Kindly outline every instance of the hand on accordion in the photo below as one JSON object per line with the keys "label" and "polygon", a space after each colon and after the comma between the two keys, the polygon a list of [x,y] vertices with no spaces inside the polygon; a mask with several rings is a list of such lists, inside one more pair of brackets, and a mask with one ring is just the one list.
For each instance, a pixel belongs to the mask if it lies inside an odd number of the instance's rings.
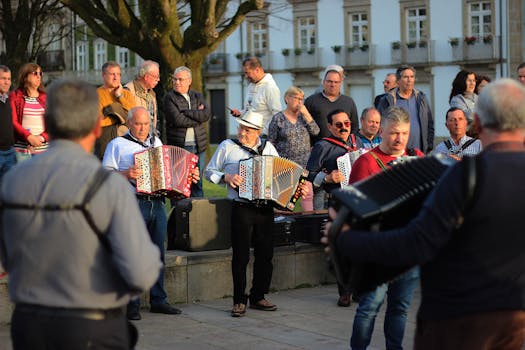
{"label": "hand on accordion", "polygon": [[200,179],[200,174],[199,169],[200,168],[196,167],[192,169],[191,170],[189,176],[189,181],[194,182],[192,183],[197,183]]}
{"label": "hand on accordion", "polygon": [[136,180],[141,174],[142,176],[142,172],[141,168],[136,165],[132,165],[131,167],[126,170],[121,172],[126,178]]}
{"label": "hand on accordion", "polygon": [[301,192],[301,196],[303,199],[307,196],[309,192],[309,188],[306,183],[307,182],[302,182],[299,187]]}
{"label": "hand on accordion", "polygon": [[341,171],[337,170],[333,170],[332,172],[325,177],[325,182],[330,183],[340,183],[344,180],[344,176]]}
{"label": "hand on accordion", "polygon": [[224,174],[224,182],[226,183],[233,188],[237,188],[239,186],[243,183],[244,179],[243,177],[237,174]]}

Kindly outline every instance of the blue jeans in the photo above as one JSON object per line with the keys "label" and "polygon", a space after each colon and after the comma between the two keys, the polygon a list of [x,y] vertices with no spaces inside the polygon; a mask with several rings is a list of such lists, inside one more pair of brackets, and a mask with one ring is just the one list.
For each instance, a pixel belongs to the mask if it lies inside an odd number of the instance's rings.
{"label": "blue jeans", "polygon": [[199,158],[198,164],[197,165],[199,169],[200,178],[198,182],[197,183],[193,183],[191,187],[191,197],[204,197],[202,180],[204,168],[205,166],[205,160],[206,156],[205,152],[197,153],[197,146],[184,146],[184,149],[192,153],[196,154]]}
{"label": "blue jeans", "polygon": [[370,342],[374,327],[375,318],[387,295],[387,307],[384,324],[384,331],[386,343],[386,349],[402,349],[402,345],[408,309],[412,298],[413,292],[417,285],[419,280],[419,266],[411,269],[394,281],[383,284],[373,291],[365,293],[359,296],[360,300],[353,323],[353,329],[350,344],[352,350],[357,350],[366,349]]}
{"label": "blue jeans", "polygon": [[0,149],[0,184],[1,186],[2,179],[5,174],[9,169],[15,165],[16,165],[16,157],[15,152],[13,148],[8,149],[10,150],[1,151]]}
{"label": "blue jeans", "polygon": [[[151,201],[146,200],[139,197],[138,202],[141,213],[145,221],[148,232],[152,241],[160,250],[163,266],[156,282],[150,290],[150,304],[155,305],[167,303],[167,295],[164,286],[164,269],[165,255],[164,244],[167,227],[167,217],[163,198],[156,199]],[[131,304],[140,305],[140,299],[137,298],[130,301]]]}

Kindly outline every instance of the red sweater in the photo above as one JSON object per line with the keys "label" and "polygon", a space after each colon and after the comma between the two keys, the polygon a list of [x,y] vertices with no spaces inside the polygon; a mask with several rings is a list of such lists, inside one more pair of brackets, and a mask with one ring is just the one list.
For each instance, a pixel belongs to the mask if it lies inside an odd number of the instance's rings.
{"label": "red sweater", "polygon": [[[379,145],[370,151],[360,156],[353,165],[352,168],[349,180],[350,185],[351,184],[364,179],[383,170],[380,166],[376,160],[371,154],[372,152],[388,167],[388,163],[399,158],[394,156],[389,155],[380,150]],[[424,156],[424,154],[418,149],[414,149],[416,156]],[[405,151],[404,156],[409,154]]]}
{"label": "red sweater", "polygon": [[[15,136],[15,141],[20,141],[27,142],[27,138],[31,135],[29,131],[23,128],[22,125],[23,112],[25,103],[24,94],[21,89],[16,89],[9,94],[9,101],[11,105],[12,113],[12,117]],[[45,109],[46,107],[47,96],[44,92],[40,92],[39,97],[38,95],[37,100],[41,106]],[[46,131],[45,131],[40,135],[44,138],[47,143],[48,141],[48,135]]]}

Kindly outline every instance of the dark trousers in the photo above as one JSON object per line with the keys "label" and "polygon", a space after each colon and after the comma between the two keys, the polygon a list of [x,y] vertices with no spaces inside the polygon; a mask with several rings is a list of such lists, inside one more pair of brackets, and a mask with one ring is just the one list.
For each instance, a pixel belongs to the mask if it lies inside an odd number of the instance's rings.
{"label": "dark trousers", "polygon": [[525,342],[525,311],[504,311],[490,312],[471,315],[455,319],[432,322],[423,322],[419,321],[417,324],[414,346],[414,350],[446,350],[451,349],[474,350],[521,350]]}
{"label": "dark trousers", "polygon": [[94,320],[56,315],[23,312],[15,309],[12,316],[11,335],[14,350],[54,350],[115,349],[130,349],[130,344],[127,321],[122,312],[121,316],[99,320]]}
{"label": "dark trousers", "polygon": [[250,240],[254,249],[254,258],[252,287],[250,291],[250,302],[254,303],[264,298],[264,294],[268,293],[271,281],[273,269],[272,261],[273,255],[273,238],[272,234],[273,224],[273,208],[269,206],[257,207],[253,204],[241,203],[234,201],[232,207],[232,217],[231,224],[232,236],[231,236],[233,255],[232,260],[232,270],[234,290],[234,304],[241,303],[247,304],[246,286],[247,282],[246,275],[247,266],[249,262],[250,254]]}

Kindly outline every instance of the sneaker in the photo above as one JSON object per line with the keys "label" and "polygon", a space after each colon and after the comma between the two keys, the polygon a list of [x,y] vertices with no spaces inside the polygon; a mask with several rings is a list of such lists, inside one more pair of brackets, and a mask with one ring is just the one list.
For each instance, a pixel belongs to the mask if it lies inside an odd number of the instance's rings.
{"label": "sneaker", "polygon": [[349,294],[344,294],[340,296],[338,300],[337,305],[341,307],[349,307],[351,303],[351,295]]}
{"label": "sneaker", "polygon": [[240,303],[238,304],[234,304],[234,305],[231,311],[231,316],[234,317],[241,317],[245,315],[246,311],[246,304]]}
{"label": "sneaker", "polygon": [[277,306],[276,305],[271,303],[265,299],[262,299],[254,303],[250,302],[250,308],[255,309],[266,311],[273,311],[277,310]]}
{"label": "sneaker", "polygon": [[128,320],[141,320],[140,309],[140,305],[130,304],[128,304],[127,307],[126,311],[126,315]]}
{"label": "sneaker", "polygon": [[150,308],[150,312],[155,313],[160,313],[164,314],[177,315],[182,313],[183,312],[179,309],[174,307],[167,303],[163,303],[165,304],[152,304]]}

